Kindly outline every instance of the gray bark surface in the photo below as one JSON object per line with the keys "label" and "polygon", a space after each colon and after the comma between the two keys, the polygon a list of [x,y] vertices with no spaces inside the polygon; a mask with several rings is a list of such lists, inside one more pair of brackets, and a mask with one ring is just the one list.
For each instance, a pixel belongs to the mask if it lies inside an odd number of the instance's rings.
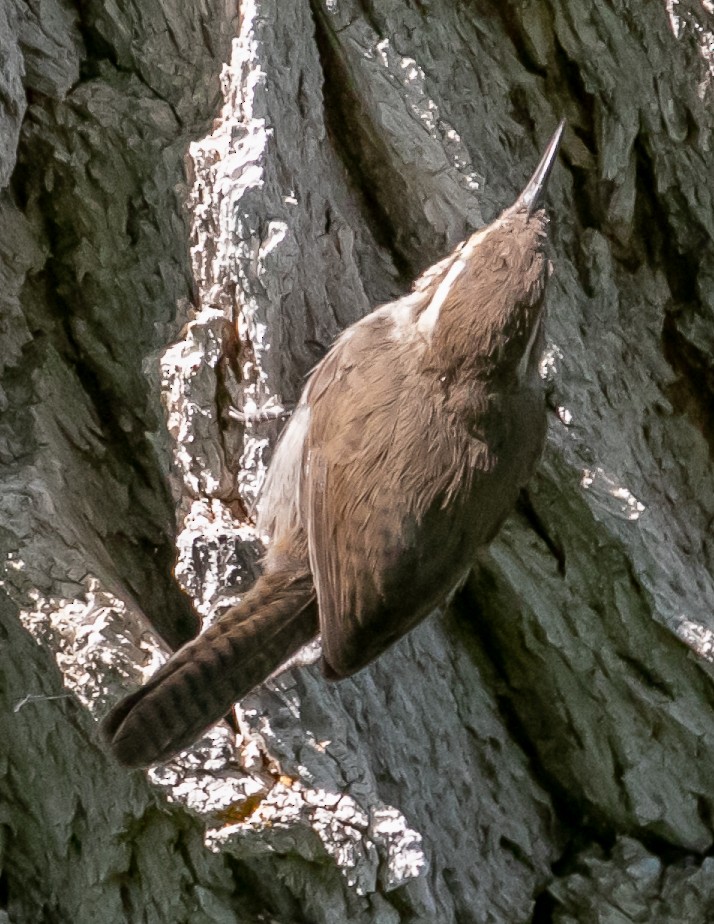
{"label": "gray bark surface", "polygon": [[[450,3],[250,0],[190,3],[0,0],[0,545],[5,563],[0,611],[0,913],[11,922],[357,922],[443,924],[706,922],[714,921],[714,574],[713,363],[714,348],[713,17],[709,3]],[[561,116],[569,123],[549,194],[553,264],[548,324],[549,439],[543,462],[520,505],[449,611],[434,615],[367,670],[337,686],[324,683],[316,666],[295,666],[250,695],[242,704],[240,742],[219,726],[182,757],[147,774],[122,772],[102,749],[94,721],[212,613],[226,607],[254,578],[261,546],[249,513],[282,421],[250,419],[255,410],[291,407],[308,372],[343,328],[407,288],[418,273],[513,200]]]}

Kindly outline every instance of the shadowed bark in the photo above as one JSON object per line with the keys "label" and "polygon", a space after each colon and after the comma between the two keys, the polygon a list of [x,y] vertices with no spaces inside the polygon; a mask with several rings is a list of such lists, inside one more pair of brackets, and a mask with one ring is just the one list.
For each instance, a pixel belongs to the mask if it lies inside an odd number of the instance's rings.
{"label": "shadowed bark", "polygon": [[[709,4],[422,2],[243,1],[194,4],[0,1],[0,542],[6,567],[0,613],[0,908],[12,922],[232,921],[329,922],[707,922],[713,918],[714,714],[713,382],[714,328],[713,25]],[[255,409],[291,407],[310,368],[344,327],[407,288],[418,273],[512,201],[562,116],[569,122],[549,191],[553,264],[548,323],[549,438],[545,456],[519,507],[450,610],[434,616],[365,671],[337,686],[325,684],[315,667],[296,666],[244,700],[239,747],[220,726],[183,757],[147,775],[118,768],[100,747],[94,719],[153,669],[163,655],[148,625],[171,647],[193,635],[201,615],[228,607],[253,581],[261,548],[249,512],[282,420],[250,419]]]}

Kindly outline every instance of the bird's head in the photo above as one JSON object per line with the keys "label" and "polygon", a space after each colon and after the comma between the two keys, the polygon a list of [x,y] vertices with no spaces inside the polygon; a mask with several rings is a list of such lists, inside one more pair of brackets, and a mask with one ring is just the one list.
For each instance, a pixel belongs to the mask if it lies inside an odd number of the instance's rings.
{"label": "bird's head", "polygon": [[532,177],[516,201],[489,225],[481,229],[460,245],[432,282],[431,296],[417,320],[417,325],[429,339],[433,358],[446,371],[465,365],[480,377],[502,381],[507,384],[535,374],[544,343],[542,329],[544,293],[551,266],[545,252],[547,219],[542,207],[548,178],[554,164],[564,127],[562,121],[551,139]]}

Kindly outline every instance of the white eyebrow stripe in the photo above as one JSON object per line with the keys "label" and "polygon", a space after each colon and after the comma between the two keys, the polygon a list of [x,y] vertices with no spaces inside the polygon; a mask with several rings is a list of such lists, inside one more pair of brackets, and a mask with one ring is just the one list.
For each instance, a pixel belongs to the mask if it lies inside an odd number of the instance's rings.
{"label": "white eyebrow stripe", "polygon": [[487,228],[472,235],[470,239],[464,244],[458,257],[451,266],[446,275],[439,285],[433,297],[426,308],[420,315],[417,321],[417,328],[420,333],[428,337],[432,334],[439,317],[441,307],[448,296],[453,285],[465,268],[467,263],[476,247],[491,229]]}
{"label": "white eyebrow stripe", "polygon": [[428,336],[432,333],[438,319],[441,308],[448,295],[453,284],[467,265],[463,259],[458,259],[452,265],[437,289],[427,307],[420,315],[417,322],[419,332]]}

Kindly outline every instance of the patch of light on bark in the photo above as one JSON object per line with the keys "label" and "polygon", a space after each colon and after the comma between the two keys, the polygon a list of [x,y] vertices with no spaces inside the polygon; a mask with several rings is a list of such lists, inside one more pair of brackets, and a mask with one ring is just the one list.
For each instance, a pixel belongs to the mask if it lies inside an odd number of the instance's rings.
{"label": "patch of light on bark", "polygon": [[34,606],[20,610],[19,617],[24,628],[36,639],[52,651],[66,686],[94,714],[103,714],[127,683],[137,686],[147,681],[166,659],[167,654],[140,617],[132,612],[124,603],[102,588],[95,578],[87,578],[85,599],[66,599],[43,595],[36,591],[31,594]]}
{"label": "patch of light on bark", "polygon": [[[698,34],[700,47],[702,55],[708,66],[708,78],[701,82],[698,87],[699,96],[703,99],[710,87],[714,76],[714,34],[698,24],[694,27]],[[707,6],[708,12],[714,12],[714,8],[710,10]]]}
{"label": "patch of light on bark", "polygon": [[570,410],[563,406],[557,406],[556,411],[557,415],[561,422],[566,426],[571,426],[573,422],[573,416]]}
{"label": "patch of light on bark", "polygon": [[546,382],[553,382],[557,377],[560,370],[560,364],[564,357],[563,351],[554,343],[549,343],[544,351],[539,364],[539,373],[541,378]]}
{"label": "patch of light on bark", "polygon": [[269,680],[275,679],[285,672],[297,667],[306,667],[318,663],[322,655],[322,647],[320,635],[318,637],[304,646],[283,664],[279,666],[277,670],[270,675]]}
{"label": "patch of light on bark", "polygon": [[676,11],[679,5],[679,0],[665,0],[665,4],[669,19],[672,31],[676,38],[679,38],[681,34],[681,20]]}
{"label": "patch of light on bark", "polygon": [[216,851],[239,850],[247,838],[255,850],[256,842],[264,842],[264,849],[273,852],[296,853],[312,861],[321,849],[332,858],[350,886],[360,895],[372,894],[379,888],[389,891],[420,875],[426,865],[420,834],[409,827],[403,815],[392,806],[376,806],[365,812],[351,796],[326,790],[320,787],[312,788],[297,780],[282,776],[258,803],[249,818],[209,830],[206,836],[206,844]]}
{"label": "patch of light on bark", "polygon": [[682,614],[672,623],[672,628],[675,633],[688,647],[705,660],[714,663],[714,633],[699,622],[694,622]]}
{"label": "patch of light on bark", "polygon": [[439,108],[433,99],[428,96],[425,89],[426,83],[425,72],[414,58],[399,55],[391,46],[389,39],[383,38],[365,52],[365,57],[369,59],[375,58],[381,62],[391,79],[403,88],[402,96],[412,115],[422,123],[431,136],[440,138],[446,155],[452,165],[461,176],[467,189],[475,191],[481,188],[482,178],[473,170],[468,152],[459,134],[453,126],[441,117]]}
{"label": "patch of light on bark", "polygon": [[[263,187],[267,150],[272,133],[263,116],[263,97],[267,80],[262,61],[262,49],[254,30],[260,14],[255,0],[241,4],[241,35],[233,41],[231,60],[223,69],[221,80],[224,103],[211,135],[191,144],[189,151],[194,181],[190,202],[193,224],[192,258],[201,307],[195,321],[205,318],[204,312],[217,309],[225,323],[233,325],[233,339],[237,339],[240,368],[240,407],[261,408],[277,397],[271,393],[264,362],[271,349],[262,278],[268,274],[267,262],[290,234],[286,221],[271,221],[266,232],[258,226],[251,207],[252,197]],[[242,436],[242,453],[238,451],[237,484],[249,507],[264,473],[269,440],[264,432],[258,433],[248,424]],[[191,474],[185,483],[191,494],[221,496],[227,485],[219,481],[224,472],[214,473],[213,483],[196,486],[197,473],[183,463],[182,472]],[[297,203],[294,193],[291,189],[285,203]],[[220,435],[216,434],[213,443],[220,446]],[[203,468],[194,461],[194,470]]]}
{"label": "patch of light on bark", "polygon": [[[365,810],[349,794],[310,784],[310,771],[305,767],[297,767],[304,779],[297,779],[284,773],[275,761],[266,766],[266,752],[255,733],[247,728],[234,755],[228,730],[218,725],[195,745],[172,760],[149,770],[150,778],[164,789],[168,801],[184,804],[208,823],[204,841],[211,850],[241,856],[274,853],[294,854],[313,861],[321,852],[329,856],[357,894],[393,889],[420,875],[426,866],[420,833],[411,829],[402,813],[392,806],[377,803]],[[303,747],[325,752],[332,742],[318,740],[305,728]],[[247,708],[241,716],[251,717],[251,710]],[[272,734],[269,723],[262,730]]]}
{"label": "patch of light on bark", "polygon": [[[267,235],[262,242],[259,251],[260,258],[263,259],[284,240],[288,232],[288,226],[286,222],[273,220],[268,223]],[[265,268],[261,265],[261,271],[264,272]]]}
{"label": "patch of light on bark", "polygon": [[372,811],[371,834],[373,840],[384,847],[388,858],[383,885],[386,890],[394,889],[410,879],[418,877],[426,867],[426,859],[422,849],[421,835],[406,825],[404,817],[390,805]]}
{"label": "patch of light on bark", "polygon": [[[679,14],[680,0],[665,0],[665,5],[673,34],[677,39],[681,39],[688,28],[693,29],[696,36],[702,57],[707,64],[708,76],[698,85],[698,94],[701,99],[705,97],[711,86],[714,78],[714,33],[700,22],[688,14],[685,18]],[[710,0],[700,0],[702,7],[707,14],[714,14],[714,2]]]}
{"label": "patch of light on bark", "polygon": [[212,367],[217,363],[222,353],[221,327],[226,323],[221,310],[207,308],[202,310],[188,326],[184,338],[166,350],[160,360],[161,380],[164,406],[166,410],[168,428],[174,441],[174,461],[188,491],[193,495],[211,495],[220,489],[220,472],[201,459],[197,465],[194,448],[206,441],[205,433],[214,428],[215,405],[203,403],[200,396],[202,392],[201,378],[207,366]]}
{"label": "patch of light on bark", "polygon": [[[20,572],[26,570],[26,563],[20,558],[18,553],[12,551],[7,554],[4,564],[5,568]],[[5,582],[0,579],[0,586],[4,586]]]}
{"label": "patch of light on bark", "polygon": [[590,494],[600,507],[609,513],[624,519],[632,521],[638,520],[646,508],[632,493],[629,489],[620,484],[600,467],[596,467],[592,469],[583,469],[580,483],[582,488]]}
{"label": "patch of light on bark", "polygon": [[[223,503],[215,499],[198,499],[193,502],[184,518],[183,527],[177,539],[178,556],[174,571],[177,580],[191,595],[197,610],[204,619],[204,627],[215,621],[216,615],[237,602],[241,593],[252,581],[252,577],[240,571],[240,560],[232,553],[235,545],[255,542],[255,532],[253,528],[234,519]],[[195,557],[198,551],[201,556],[200,576],[196,574],[197,567]],[[195,537],[201,537],[200,546]]]}
{"label": "patch of light on bark", "polygon": [[[539,363],[538,371],[542,380],[547,383],[551,383],[555,381],[560,373],[560,365],[564,357],[563,351],[554,343],[549,343],[544,351]],[[555,410],[557,417],[564,426],[571,427],[575,421],[571,410],[563,405],[558,405]]]}

